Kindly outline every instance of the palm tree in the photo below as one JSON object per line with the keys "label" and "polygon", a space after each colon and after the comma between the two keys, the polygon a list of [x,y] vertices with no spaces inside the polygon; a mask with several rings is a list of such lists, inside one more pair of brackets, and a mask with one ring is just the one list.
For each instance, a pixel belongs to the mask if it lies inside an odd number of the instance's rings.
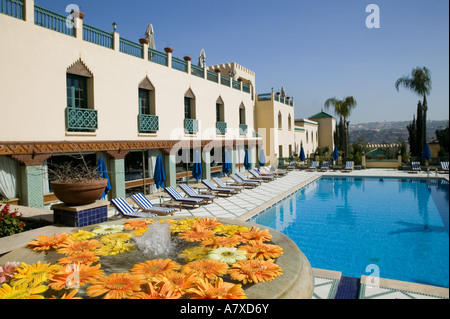
{"label": "palm tree", "polygon": [[395,86],[398,92],[400,85],[414,92],[419,96],[423,97],[422,110],[423,111],[422,118],[421,137],[422,135],[421,146],[420,144],[422,150],[424,146],[426,138],[426,114],[428,109],[426,96],[430,94],[431,88],[431,78],[430,71],[425,67],[415,67],[411,72],[411,76],[403,76],[396,81]]}
{"label": "palm tree", "polygon": [[349,96],[341,100],[335,98],[331,98],[326,100],[324,106],[327,111],[332,105],[334,108],[335,114],[338,115],[343,122],[344,130],[344,156],[347,156],[348,152],[348,124],[347,119],[350,115],[352,109],[356,107],[357,103],[353,96]]}

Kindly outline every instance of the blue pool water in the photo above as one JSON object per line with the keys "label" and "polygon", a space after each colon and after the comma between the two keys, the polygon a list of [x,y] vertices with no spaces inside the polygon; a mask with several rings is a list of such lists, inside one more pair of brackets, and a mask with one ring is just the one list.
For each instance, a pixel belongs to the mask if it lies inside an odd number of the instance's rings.
{"label": "blue pool water", "polygon": [[449,183],[441,180],[380,178],[344,178],[322,177],[249,221],[276,229],[291,238],[308,258],[312,267],[331,270],[341,271],[343,276],[358,277],[365,275],[444,287],[449,288]]}

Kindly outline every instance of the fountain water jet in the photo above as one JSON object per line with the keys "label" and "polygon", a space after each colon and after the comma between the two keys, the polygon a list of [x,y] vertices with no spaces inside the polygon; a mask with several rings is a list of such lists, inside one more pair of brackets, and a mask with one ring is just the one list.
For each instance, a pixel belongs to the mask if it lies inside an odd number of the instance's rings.
{"label": "fountain water jet", "polygon": [[170,252],[175,248],[176,244],[172,240],[171,232],[169,223],[165,222],[156,222],[148,226],[148,231],[141,236],[135,239],[137,248],[146,255],[151,258],[155,258],[170,255]]}

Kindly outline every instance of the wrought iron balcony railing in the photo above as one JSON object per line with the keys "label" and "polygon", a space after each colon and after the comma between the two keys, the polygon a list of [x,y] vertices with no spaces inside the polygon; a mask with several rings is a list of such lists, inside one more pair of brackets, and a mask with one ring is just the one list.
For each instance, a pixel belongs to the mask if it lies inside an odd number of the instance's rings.
{"label": "wrought iron balcony railing", "polygon": [[225,135],[227,131],[227,123],[225,122],[216,122],[216,133],[219,135]]}
{"label": "wrought iron balcony railing", "polygon": [[98,127],[98,117],[97,110],[91,109],[76,108],[72,107],[66,107],[66,127],[67,131],[86,132],[96,130]]}
{"label": "wrought iron balcony railing", "polygon": [[199,129],[199,121],[195,119],[184,119],[184,125],[185,133],[188,134],[193,134],[198,133]]}
{"label": "wrought iron balcony railing", "polygon": [[142,133],[148,133],[157,132],[159,129],[159,117],[155,115],[139,114],[138,117],[139,132]]}
{"label": "wrought iron balcony railing", "polygon": [[239,128],[240,134],[241,135],[247,135],[248,131],[248,125],[244,124],[240,124]]}

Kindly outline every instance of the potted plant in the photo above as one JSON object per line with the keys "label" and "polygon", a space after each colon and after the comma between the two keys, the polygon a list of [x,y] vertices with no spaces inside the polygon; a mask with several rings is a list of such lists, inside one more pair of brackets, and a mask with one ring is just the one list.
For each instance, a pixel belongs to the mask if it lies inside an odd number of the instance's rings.
{"label": "potted plant", "polygon": [[172,53],[173,52],[173,48],[169,47],[165,47],[167,48],[164,48],[164,51],[167,53]]}
{"label": "potted plant", "polygon": [[147,38],[140,38],[139,40],[140,44],[143,44],[141,45],[145,44],[149,44],[149,39]]}
{"label": "potted plant", "polygon": [[59,165],[54,165],[48,170],[52,177],[51,176],[50,186],[56,197],[68,206],[78,206],[92,204],[101,197],[107,185],[108,180],[101,177],[97,172],[96,168],[89,168],[83,159],[83,163],[76,166],[69,162]]}
{"label": "potted plant", "polygon": [[187,62],[192,60],[192,57],[190,56],[185,56],[183,59]]}

